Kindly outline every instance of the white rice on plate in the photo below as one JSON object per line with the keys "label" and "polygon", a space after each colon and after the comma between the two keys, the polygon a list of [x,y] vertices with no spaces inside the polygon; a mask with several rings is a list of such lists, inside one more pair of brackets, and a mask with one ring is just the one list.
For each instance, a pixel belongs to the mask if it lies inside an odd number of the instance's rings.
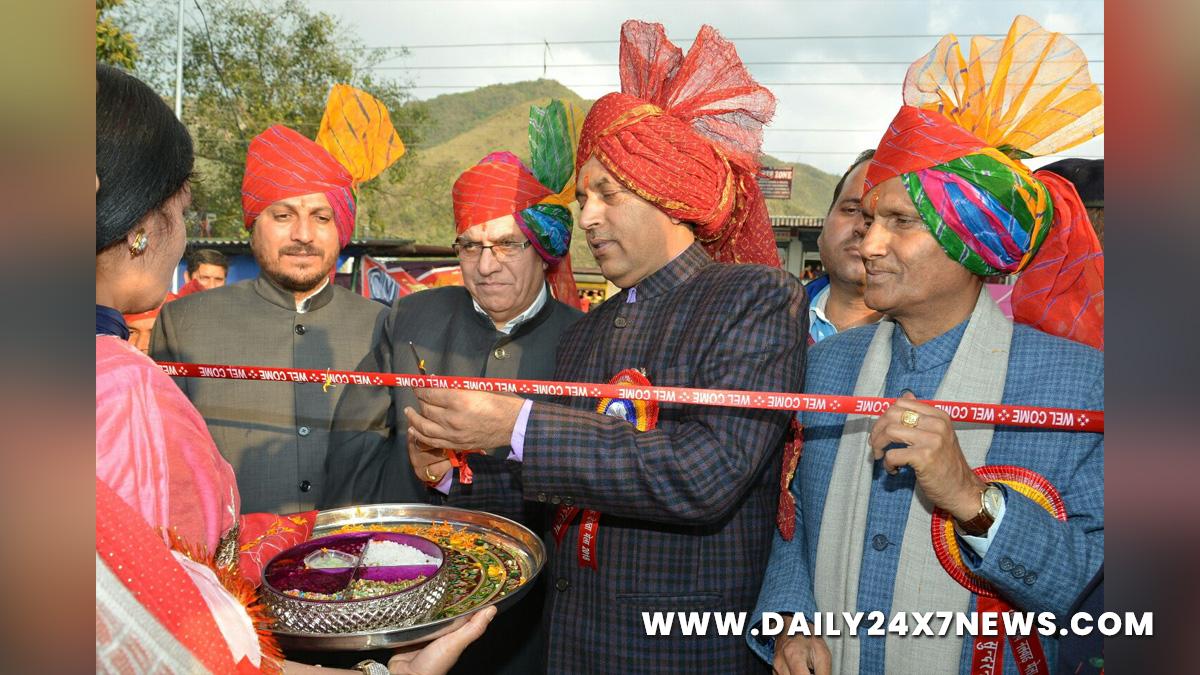
{"label": "white rice on plate", "polygon": [[430,556],[414,547],[388,540],[369,540],[362,558],[362,566],[394,566],[435,565],[439,564],[440,560]]}

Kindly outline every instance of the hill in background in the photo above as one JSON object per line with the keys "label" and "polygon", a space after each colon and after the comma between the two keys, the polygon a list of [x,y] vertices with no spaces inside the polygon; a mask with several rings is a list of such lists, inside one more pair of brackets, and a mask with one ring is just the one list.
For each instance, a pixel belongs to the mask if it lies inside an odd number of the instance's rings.
{"label": "hill in background", "polygon": [[[374,224],[384,224],[384,236],[411,239],[424,244],[448,244],[454,236],[451,196],[452,185],[458,175],[490,152],[507,149],[528,163],[529,155],[527,130],[529,106],[544,105],[553,97],[575,104],[586,113],[591,104],[554,80],[541,80],[494,85],[467,92],[444,95],[416,104],[426,106],[429,122],[422,128],[424,141],[400,162],[412,162],[405,182],[389,194],[380,195],[372,204],[359,204],[372,211]],[[824,215],[837,177],[805,164],[783,162],[764,155],[763,164],[776,167],[791,166],[795,170],[792,195],[790,200],[768,200],[768,210],[773,215]],[[572,244],[572,257],[576,267],[594,266],[594,261],[580,236]]]}

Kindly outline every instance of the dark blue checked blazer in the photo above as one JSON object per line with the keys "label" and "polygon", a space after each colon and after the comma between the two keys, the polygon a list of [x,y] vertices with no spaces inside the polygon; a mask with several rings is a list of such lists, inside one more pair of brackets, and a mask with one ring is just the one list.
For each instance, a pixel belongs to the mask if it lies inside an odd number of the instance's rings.
{"label": "dark blue checked blazer", "polygon": [[[487,457],[471,457],[477,475],[473,486],[453,485],[451,501],[501,513],[517,513],[522,500],[544,503],[549,510],[565,504],[601,511],[597,549],[598,570],[578,567],[576,551],[578,517],[548,563],[548,669],[554,673],[745,673],[765,670],[739,636],[690,636],[648,637],[641,612],[666,611],[751,611],[766,566],[777,503],[781,452],[790,416],[787,412],[663,404],[657,429],[639,433],[625,421],[597,413],[595,399],[574,398],[533,404],[526,431],[523,465]],[[695,244],[637,286],[634,304],[625,290],[585,316],[566,332],[558,350],[556,377],[562,381],[606,382],[624,368],[642,368],[653,385],[798,392],[804,377],[808,303],[800,281],[783,271],[762,266],[716,264]]]}

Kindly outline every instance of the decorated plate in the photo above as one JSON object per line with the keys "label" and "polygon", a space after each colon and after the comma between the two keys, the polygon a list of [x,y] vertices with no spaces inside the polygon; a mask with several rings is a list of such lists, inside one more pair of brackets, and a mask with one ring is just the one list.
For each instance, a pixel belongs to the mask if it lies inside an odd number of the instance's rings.
{"label": "decorated plate", "polygon": [[445,506],[418,504],[382,504],[321,511],[316,518],[312,538],[357,531],[381,531],[422,536],[435,542],[447,552],[449,585],[440,607],[429,620],[411,626],[350,633],[326,634],[278,630],[274,633],[284,649],[348,651],[393,648],[427,642],[460,627],[473,612],[495,604],[501,612],[522,598],[545,564],[546,552],[540,537],[514,521],[489,513]]}

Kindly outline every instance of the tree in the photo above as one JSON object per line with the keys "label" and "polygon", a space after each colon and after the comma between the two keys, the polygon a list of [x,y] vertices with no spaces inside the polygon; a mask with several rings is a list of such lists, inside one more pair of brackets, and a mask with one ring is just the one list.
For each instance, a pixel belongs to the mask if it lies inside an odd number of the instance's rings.
{"label": "tree", "polygon": [[105,13],[124,4],[124,0],[96,0],[96,56],[97,62],[118,66],[128,69],[134,68],[139,56],[138,47],[130,33],[122,31],[109,17],[104,17]]}
{"label": "tree", "polygon": [[[404,177],[418,139],[414,133],[424,119],[424,107],[411,104],[407,88],[397,81],[372,77],[371,68],[383,61],[403,55],[403,50],[367,50],[334,16],[309,10],[300,0],[269,0],[255,4],[236,0],[194,0],[185,23],[182,119],[192,133],[196,148],[198,180],[193,184],[193,207],[199,214],[214,213],[213,236],[244,237],[241,214],[240,188],[247,149],[252,138],[272,124],[284,124],[312,139],[317,133],[330,87],[337,83],[347,83],[367,91],[385,103],[408,150],[404,158],[374,180],[360,187],[356,237],[376,236],[381,227],[373,225],[371,207],[379,195],[393,191]],[[162,48],[174,42],[166,37],[166,31],[174,30],[174,14],[161,4],[154,16],[142,16],[141,25],[155,34],[153,63],[139,65],[138,74],[148,70],[146,79],[161,90],[167,81],[163,73],[174,74],[174,50]]]}

